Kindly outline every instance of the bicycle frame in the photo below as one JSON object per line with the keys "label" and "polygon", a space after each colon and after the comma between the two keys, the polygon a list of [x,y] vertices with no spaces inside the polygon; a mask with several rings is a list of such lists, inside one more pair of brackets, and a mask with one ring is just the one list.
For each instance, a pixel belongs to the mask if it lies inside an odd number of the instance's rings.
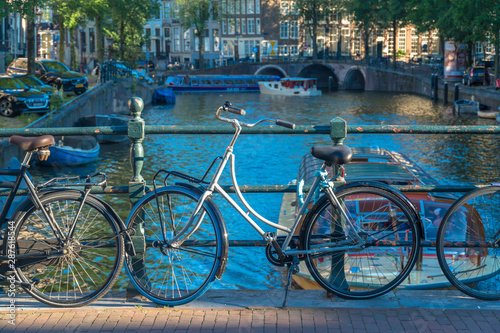
{"label": "bicycle frame", "polygon": [[[235,156],[233,153],[233,148],[242,129],[242,124],[246,127],[252,127],[264,121],[274,122],[275,121],[265,119],[253,124],[249,124],[243,123],[235,119],[228,119],[220,116],[220,107],[217,113],[217,117],[221,120],[231,123],[236,131],[222,158],[212,179],[202,195],[189,219],[186,224],[180,232],[170,240],[167,241],[163,222],[161,225],[165,244],[174,248],[179,246],[191,236],[199,227],[203,219],[204,215],[199,213],[206,199],[215,192],[221,194],[240,215],[270,244],[273,239],[250,217],[250,213],[261,222],[288,234],[281,248],[282,252],[285,253],[284,249],[287,249],[298,226],[309,204],[312,200],[317,188],[321,187],[329,197],[340,209],[345,220],[353,230],[356,230],[352,224],[345,211],[335,195],[333,189],[333,185],[328,178],[325,162],[322,166],[316,173],[316,177],[291,228],[285,227],[268,220],[260,215],[247,203],[238,187],[235,171]],[[230,168],[231,180],[237,195],[247,212],[244,211],[239,204],[232,199],[229,195],[218,183],[218,182],[229,160],[230,162]],[[323,252],[329,252],[344,251],[362,246],[367,243],[355,232],[355,235],[358,242],[357,246],[338,246],[339,243],[332,244],[336,247],[324,250],[329,244],[322,244]],[[285,254],[290,255],[315,254],[317,250],[308,250],[306,251],[290,249]]]}

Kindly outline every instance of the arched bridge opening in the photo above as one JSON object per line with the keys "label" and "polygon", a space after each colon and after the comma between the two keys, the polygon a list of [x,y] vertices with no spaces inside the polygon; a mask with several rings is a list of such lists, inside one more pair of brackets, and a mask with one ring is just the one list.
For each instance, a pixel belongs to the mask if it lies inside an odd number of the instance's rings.
{"label": "arched bridge opening", "polygon": [[345,77],[344,82],[344,89],[349,90],[364,90],[365,88],[365,77],[360,69],[356,68],[352,68],[354,69],[349,70]]}
{"label": "arched bridge opening", "polygon": [[327,66],[320,64],[313,64],[302,69],[298,74],[299,77],[310,78],[317,78],[317,87],[320,88],[329,88],[329,87],[333,90],[337,90],[339,85],[338,82],[338,78],[335,74],[333,70]]}
{"label": "arched bridge opening", "polygon": [[273,65],[265,65],[257,70],[254,74],[255,75],[273,75],[278,76],[282,78],[287,76],[287,74],[281,67]]}

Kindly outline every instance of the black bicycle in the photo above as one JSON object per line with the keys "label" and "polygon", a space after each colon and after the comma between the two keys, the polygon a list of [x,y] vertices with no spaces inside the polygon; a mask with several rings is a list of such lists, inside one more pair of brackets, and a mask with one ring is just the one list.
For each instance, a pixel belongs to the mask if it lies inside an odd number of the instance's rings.
{"label": "black bicycle", "polygon": [[[33,183],[27,173],[32,155],[37,153],[41,160],[46,160],[50,153],[48,147],[54,143],[54,138],[48,134],[40,137],[31,138],[12,136],[9,141],[27,152],[19,169],[0,169],[0,175],[11,176],[12,181],[0,181],[0,188],[8,188],[10,192],[0,214],[0,224],[3,224],[3,242],[0,246],[0,280],[12,281],[26,290],[26,292],[38,300],[49,305],[59,307],[76,307],[86,305],[99,299],[111,288],[121,271],[126,245],[129,252],[134,253],[129,236],[122,221],[114,210],[102,200],[90,193],[93,186],[106,187],[106,176],[102,173],[81,177],[64,177],[52,179],[39,185]],[[28,196],[17,208],[9,220],[7,215],[22,184],[26,187]]]}

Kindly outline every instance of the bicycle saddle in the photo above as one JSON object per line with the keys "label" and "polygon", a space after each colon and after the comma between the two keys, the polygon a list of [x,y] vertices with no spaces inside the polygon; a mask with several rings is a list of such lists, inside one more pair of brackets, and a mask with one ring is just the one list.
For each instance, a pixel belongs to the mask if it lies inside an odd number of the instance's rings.
{"label": "bicycle saddle", "polygon": [[53,135],[45,135],[37,137],[31,138],[14,135],[9,138],[9,143],[16,145],[25,151],[31,151],[36,149],[53,145],[55,141]]}
{"label": "bicycle saddle", "polygon": [[328,166],[330,166],[333,164],[342,165],[347,164],[351,160],[353,155],[351,150],[348,146],[344,145],[339,145],[331,147],[323,146],[315,146],[311,148],[311,153],[314,157],[319,159],[325,161]]}

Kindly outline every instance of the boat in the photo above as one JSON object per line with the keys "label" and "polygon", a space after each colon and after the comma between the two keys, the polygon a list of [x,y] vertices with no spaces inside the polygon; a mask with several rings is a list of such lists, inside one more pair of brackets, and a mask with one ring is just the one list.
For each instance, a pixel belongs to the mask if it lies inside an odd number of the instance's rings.
{"label": "boat", "polygon": [[454,111],[459,114],[472,114],[476,115],[478,113],[479,107],[479,103],[477,102],[465,99],[459,99],[461,100],[456,100],[454,103]]}
{"label": "boat", "polygon": [[173,90],[167,89],[156,89],[153,95],[152,102],[152,103],[156,105],[157,104],[175,104],[176,99]]}
{"label": "boat", "polygon": [[313,78],[283,78],[278,82],[260,81],[258,82],[261,94],[289,96],[319,96],[322,94],[320,90],[317,89],[317,79]]}
{"label": "boat", "polygon": [[[114,126],[127,126],[130,116],[120,115],[92,115],[80,118],[76,123],[75,121],[74,127],[91,127]],[[123,142],[128,140],[128,135],[125,134],[121,135],[97,135],[96,137],[99,143],[116,143]]]}
{"label": "boat", "polygon": [[[377,147],[351,147],[353,151],[353,160],[345,166],[346,176],[346,182],[365,181],[377,181],[392,185],[438,185],[437,181],[430,176],[420,167],[402,154]],[[440,193],[408,192],[404,194],[411,200],[422,219],[426,241],[435,241],[440,222],[444,214],[457,198],[453,196]],[[447,288],[451,285],[441,270],[436,255],[435,248],[429,247],[423,247],[422,261],[418,262],[407,279],[402,282],[399,288],[412,289],[428,289]],[[322,166],[322,161],[314,158],[310,153],[304,156],[299,167],[297,193],[284,193],[279,218],[279,224],[290,227],[294,221],[294,216],[300,208],[303,195],[300,189],[305,185],[311,185],[315,177],[314,173]],[[344,201],[348,211],[353,212],[356,217],[355,223],[362,225],[364,229],[373,228],[373,210],[374,198],[368,197],[357,197],[350,201]],[[358,267],[344,267],[345,273],[355,277],[349,282],[351,288],[363,289],[368,286],[366,277],[362,272],[377,272],[377,268],[383,260],[391,260],[390,256],[381,255],[376,258],[378,264],[373,264],[374,260],[368,260],[363,264],[357,263]],[[293,276],[295,285],[302,289],[322,289],[309,274],[304,261],[299,264],[299,273]],[[353,255],[360,256],[355,251]],[[356,273],[361,271],[358,278]],[[363,223],[370,223],[365,227]],[[278,231],[278,236],[283,234]]]}
{"label": "boat", "polygon": [[255,92],[259,91],[258,81],[272,81],[277,82],[281,79],[279,76],[267,75],[173,75],[168,77],[163,88],[171,89],[175,91],[202,92],[220,91],[233,92]]}
{"label": "boat", "polygon": [[56,140],[56,144],[50,147],[50,155],[46,161],[38,161],[39,164],[45,166],[76,166],[90,163],[96,161],[98,158],[100,147],[95,137],[89,136],[67,136]]}
{"label": "boat", "polygon": [[487,110],[478,110],[478,117],[482,118],[495,119],[500,114],[499,111],[489,109]]}

